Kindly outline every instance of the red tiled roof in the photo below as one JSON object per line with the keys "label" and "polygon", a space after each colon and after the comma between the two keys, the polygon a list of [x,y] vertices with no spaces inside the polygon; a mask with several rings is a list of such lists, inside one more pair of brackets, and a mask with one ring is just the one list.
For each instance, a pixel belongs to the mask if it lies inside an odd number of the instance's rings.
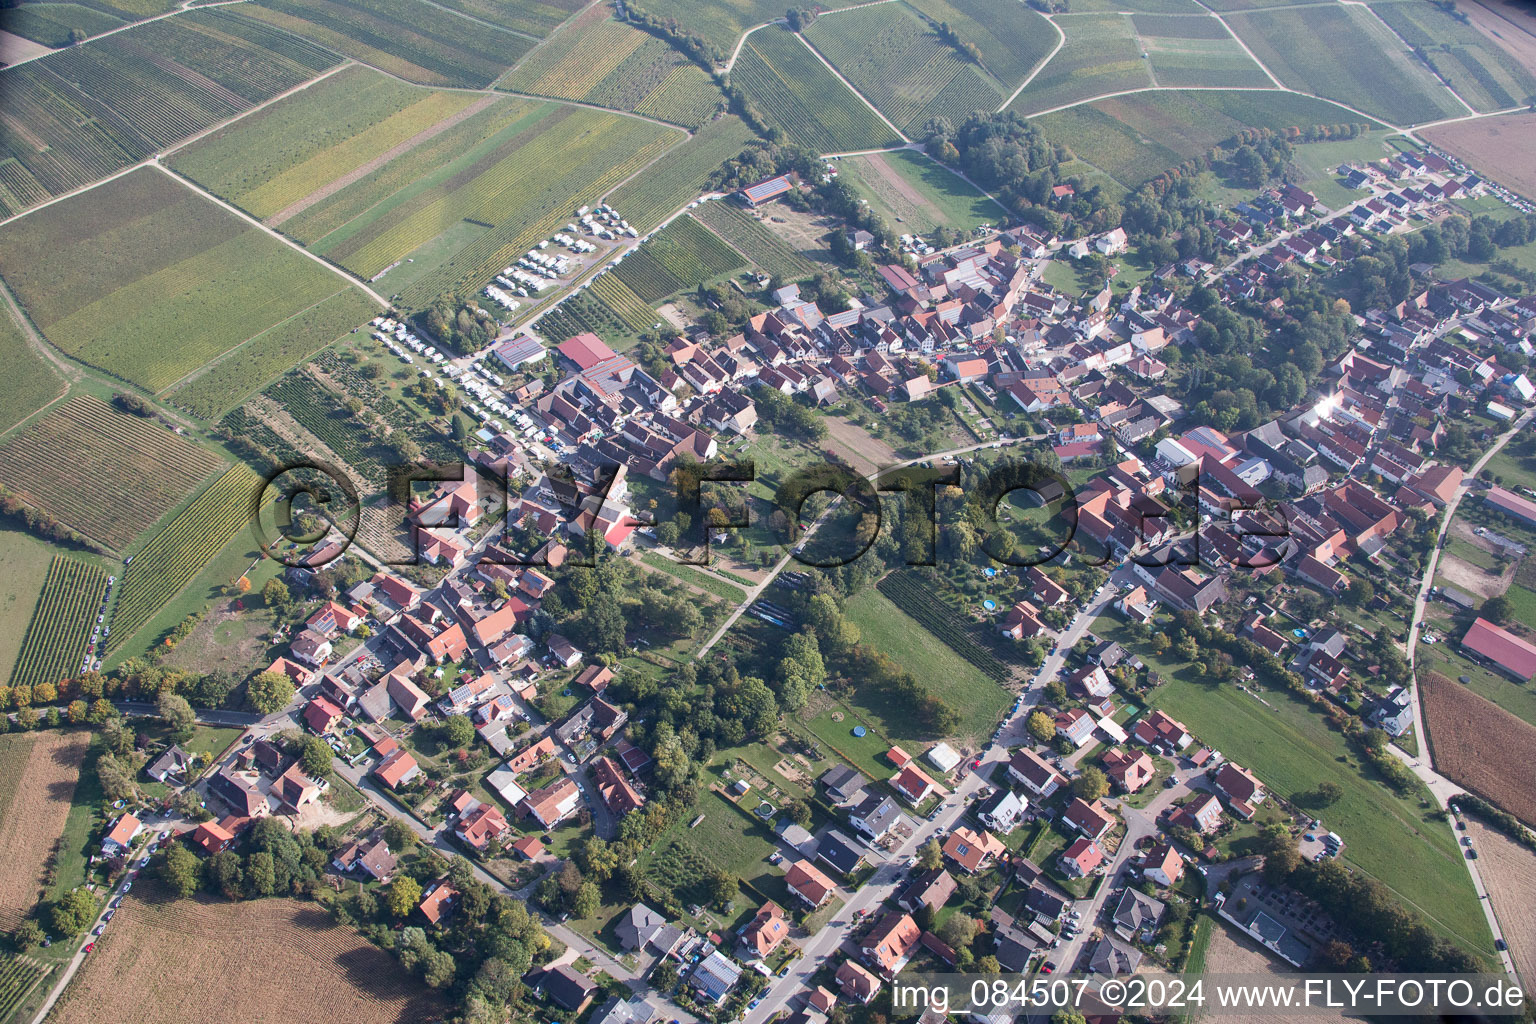
{"label": "red tiled roof", "polygon": [[1489,660],[1524,680],[1528,680],[1536,675],[1536,646],[1516,636],[1507,630],[1478,616],[1461,640],[1463,646]]}

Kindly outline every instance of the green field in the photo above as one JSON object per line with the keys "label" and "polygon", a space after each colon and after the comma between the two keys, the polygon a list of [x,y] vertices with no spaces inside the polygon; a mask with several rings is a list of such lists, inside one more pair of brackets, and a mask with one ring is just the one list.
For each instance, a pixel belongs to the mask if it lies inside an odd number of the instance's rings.
{"label": "green field", "polygon": [[[1010,697],[1003,687],[956,653],[872,586],[846,602],[846,614],[862,630],[863,642],[885,654],[960,713],[962,721],[955,731],[958,736],[984,740],[1009,705]],[[892,740],[938,739],[924,734],[899,708],[890,707],[872,695],[857,694],[853,700]]]}
{"label": "green field", "polygon": [[[1333,104],[1276,90],[1272,91],[1165,91],[1110,98],[1041,116],[1032,121],[1051,140],[1067,147],[1076,157],[1105,172],[1128,189],[1228,141],[1246,127],[1276,130],[1358,122],[1360,117]],[[1296,145],[1297,162],[1310,161],[1315,152],[1336,145],[1332,143]],[[1329,181],[1338,160],[1323,171]],[[1338,197],[1325,197],[1327,203]]]}
{"label": "green field", "polygon": [[958,125],[974,109],[994,110],[1004,97],[1000,89],[991,83],[988,94],[974,98],[968,110],[937,102],[950,82],[966,67],[959,53],[940,38],[936,30],[903,3],[895,2],[856,8],[823,16],[805,31],[805,36],[861,93],[894,123],[911,133],[919,130],[932,117],[945,116]]}
{"label": "green field", "polygon": [[716,277],[742,268],[746,264],[740,254],[690,216],[686,215],[675,220],[635,251],[612,273],[645,303],[655,303],[676,292],[693,289]]}
{"label": "green field", "polygon": [[[1031,8],[1019,5],[1011,0],[910,0],[911,6],[935,23],[946,23],[963,40],[975,44],[980,51],[985,70],[1008,88],[1014,88],[1050,53],[1059,38],[1050,23]],[[1186,3],[1190,0],[1171,0],[1178,3]]]}
{"label": "green field", "polygon": [[708,180],[726,161],[738,155],[755,135],[748,126],[736,116],[726,116],[705,125],[695,136],[666,153],[644,174],[622,185],[607,197],[607,201],[641,233],[651,230],[666,217],[701,194],[707,186]]}
{"label": "green field", "polygon": [[442,0],[441,6],[453,9],[471,18],[489,22],[516,31],[540,37],[547,35],[583,6],[579,0],[468,0]]}
{"label": "green field", "polygon": [[258,4],[240,5],[241,14],[418,84],[482,87],[491,83],[533,46],[537,40],[458,13],[448,6],[419,0],[263,0]]}
{"label": "green field", "polygon": [[156,392],[249,338],[345,288],[337,275],[191,191],[161,171],[145,168],[0,229],[0,271],[37,327],[65,353]]}
{"label": "green field", "polygon": [[[408,302],[427,302],[443,291],[477,289],[534,244],[566,223],[577,206],[589,204],[637,171],[682,137],[680,131],[622,115],[567,105],[508,97],[494,102],[429,141],[394,156],[358,180],[344,182],[282,226],[311,249],[367,278],[380,278],[380,287],[404,294]],[[391,266],[411,258],[409,284],[383,275]]]}
{"label": "green field", "polygon": [[252,392],[360,324],[364,324],[379,311],[374,301],[355,288],[346,288],[252,338],[169,392],[168,400],[204,419],[213,420],[246,399]]}
{"label": "green field", "polygon": [[0,478],[11,493],[30,506],[41,509],[97,544],[117,551],[170,510],[222,462],[213,454],[180,438],[155,422],[122,412],[88,395],[78,394],[29,425],[0,446]]}
{"label": "green field", "polygon": [[584,101],[615,109],[635,111],[695,128],[719,107],[724,99],[705,71],[663,40],[627,24],[610,19],[607,5],[596,5],[525,58],[497,85],[516,92]]}
{"label": "green field", "polygon": [[353,67],[198,141],[172,158],[170,166],[255,216],[280,226],[301,202],[353,172],[457,116],[478,99],[473,93],[432,91],[411,86],[367,68]]}
{"label": "green field", "polygon": [[1419,61],[1410,56],[1389,29],[1362,7],[1328,6],[1255,11],[1228,16],[1227,22],[1267,68],[1290,87],[1344,103],[1400,126],[1463,114],[1464,109]]}
{"label": "green field", "polygon": [[1131,17],[1117,14],[1087,14],[1059,18],[1056,23],[1066,35],[1066,43],[1012,103],[1009,109],[1025,114],[1040,112],[1115,92],[1149,87],[1153,84],[1148,61],[1142,58]]}
{"label": "green field", "polygon": [[1094,635],[1126,644],[1164,677],[1165,683],[1154,691],[1151,703],[1185,724],[1199,738],[1250,770],[1273,792],[1304,805],[1320,784],[1330,780],[1343,790],[1342,798],[1319,812],[1329,829],[1345,837],[1344,861],[1378,879],[1424,915],[1430,926],[1482,956],[1491,948],[1491,938],[1451,829],[1420,804],[1417,794],[1400,798],[1382,784],[1363,777],[1358,755],[1318,712],[1286,692],[1267,689],[1262,695],[1268,706],[1231,685],[1211,685],[1190,680],[1180,664],[1153,656],[1148,649],[1131,641],[1120,619],[1098,619],[1093,626]]}
{"label": "green field", "polygon": [[1166,87],[1202,86],[1260,88],[1272,85],[1270,80],[1218,20],[1213,18],[1147,14],[1138,14],[1131,19],[1143,50],[1147,54],[1156,84]]}
{"label": "green field", "polygon": [[695,216],[768,274],[790,279],[807,276],[814,272],[815,266],[809,258],[796,250],[730,200],[708,202],[697,209]]}
{"label": "green field", "polygon": [[56,683],[79,674],[97,609],[106,594],[107,573],[96,565],[59,555],[50,563],[37,604],[31,615],[21,649],[10,677],[11,685],[34,685],[40,683]]}
{"label": "green field", "polygon": [[218,10],[199,10],[148,24],[54,53],[0,73],[0,91],[6,96],[7,120],[0,133],[0,210],[15,212],[108,175],[315,76],[339,62],[334,54],[241,17]]}
{"label": "green field", "polygon": [[124,21],[111,15],[74,3],[28,3],[8,10],[3,21],[5,30],[50,47],[58,48],[72,45],[71,32],[77,29],[89,36],[123,26]]}
{"label": "green field", "polygon": [[686,30],[702,36],[704,41],[729,56],[744,31],[785,16],[784,5],[773,0],[648,0],[638,6],[646,12],[661,18],[673,18]]}
{"label": "green field", "polygon": [[6,379],[0,382],[0,434],[60,396],[64,388],[64,383],[52,366],[30,343],[8,308],[0,308],[0,364],[6,367]]}
{"label": "green field", "polygon": [[839,177],[850,185],[890,222],[899,226],[899,232],[927,233],[940,225],[966,231],[984,224],[1000,223],[1008,216],[999,205],[942,165],[917,152],[903,150],[890,153],[846,158],[838,163]]}
{"label": "green field", "polygon": [[732,71],[731,83],[744,91],[753,107],[771,124],[780,128],[790,140],[823,153],[894,147],[901,141],[865,104],[819,61],[813,52],[788,30],[774,25],[754,33],[747,40]]}
{"label": "green field", "polygon": [[1474,108],[1482,112],[1504,109],[1526,103],[1536,94],[1536,77],[1498,44],[1467,23],[1459,12],[1454,14],[1429,0],[1393,0],[1372,4],[1370,9],[1413,46],[1419,48],[1454,90]]}
{"label": "green field", "polygon": [[27,533],[9,528],[0,528],[0,680],[8,680],[14,667],[26,628],[41,591],[44,578],[56,549]]}

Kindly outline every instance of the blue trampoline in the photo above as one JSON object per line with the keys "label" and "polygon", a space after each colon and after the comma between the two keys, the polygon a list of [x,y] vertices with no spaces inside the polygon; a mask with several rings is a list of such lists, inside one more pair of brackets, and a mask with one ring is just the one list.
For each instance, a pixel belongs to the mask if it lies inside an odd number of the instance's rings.
{"label": "blue trampoline", "polygon": [[985,575],[989,578],[995,577],[997,573],[997,569],[990,567],[984,569]]}
{"label": "blue trampoline", "polygon": [[867,729],[861,725],[859,726],[855,726],[852,730],[852,734],[856,737],[863,738],[867,733]]}
{"label": "blue trampoline", "polygon": [[991,611],[997,607],[996,602],[990,599],[983,600],[984,609]]}

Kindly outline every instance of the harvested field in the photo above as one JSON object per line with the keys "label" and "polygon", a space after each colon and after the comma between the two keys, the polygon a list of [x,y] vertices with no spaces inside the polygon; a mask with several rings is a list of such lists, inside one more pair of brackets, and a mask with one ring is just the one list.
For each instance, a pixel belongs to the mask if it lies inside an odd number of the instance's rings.
{"label": "harvested field", "polygon": [[[1252,940],[1225,922],[1218,921],[1214,927],[1205,959],[1205,972],[1211,974],[1269,974],[1280,978],[1291,973],[1289,966],[1267,953]],[[1219,1021],[1223,1024],[1269,1024],[1279,1018],[1262,1014],[1247,1015],[1225,1013],[1218,1015],[1205,1015],[1193,1018],[1200,1021]],[[1315,1020],[1320,1023],[1364,1019],[1337,1013],[1322,1015],[1308,1015],[1308,1021]]]}
{"label": "harvested field", "polygon": [[316,903],[273,898],[234,904],[205,898],[174,900],[157,880],[146,879],[127,897],[110,930],[104,935],[49,1019],[60,1024],[93,1024],[108,1017],[123,1024],[177,1024],[190,1020],[239,1020],[248,1024],[297,1024],[346,1021],[350,1024],[420,1024],[438,1019],[448,1008],[439,998],[400,969],[394,958],[333,921]]}
{"label": "harvested field", "polygon": [[1479,853],[1477,868],[1486,888],[1517,971],[1523,979],[1536,979],[1536,915],[1529,912],[1536,903],[1536,853],[1516,843],[1500,832],[1485,825],[1475,817],[1465,816],[1467,831]]}
{"label": "harvested field", "polygon": [[865,429],[844,418],[830,416],[825,419],[828,430],[828,447],[849,461],[858,472],[868,474],[882,466],[888,466],[900,461],[891,447],[887,442],[872,435]]}
{"label": "harvested field", "polygon": [[1452,554],[1443,552],[1437,563],[1437,573],[1455,586],[1471,594],[1485,599],[1503,593],[1508,586],[1509,578],[1513,576],[1514,566],[1510,566],[1504,574],[1491,573]]}
{"label": "harvested field", "polygon": [[44,871],[54,846],[62,835],[88,740],[84,733],[56,731],[0,736],[0,849],[5,850],[5,870],[0,871],[0,931],[7,931],[19,924],[39,898]]}
{"label": "harvested field", "polygon": [[1433,671],[1419,676],[1420,695],[1435,768],[1454,781],[1530,824],[1536,824],[1536,731],[1535,727],[1445,676]]}
{"label": "harvested field", "polygon": [[1482,119],[1430,129],[1423,134],[1430,143],[1458,157],[1481,173],[1528,197],[1536,196],[1536,114],[1520,113]]}

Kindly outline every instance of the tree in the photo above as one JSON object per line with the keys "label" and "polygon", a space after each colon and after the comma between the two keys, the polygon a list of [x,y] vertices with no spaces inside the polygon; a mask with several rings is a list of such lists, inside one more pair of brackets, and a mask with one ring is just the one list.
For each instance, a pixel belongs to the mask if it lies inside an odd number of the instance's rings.
{"label": "tree", "polygon": [[1351,580],[1344,597],[1352,606],[1363,607],[1369,604],[1375,597],[1375,591],[1374,586],[1370,580],[1361,576],[1357,576]]}
{"label": "tree", "polygon": [[178,740],[189,738],[196,723],[196,716],[190,704],[185,698],[168,691],[160,695],[157,706],[160,716],[165,719],[174,738]]}
{"label": "tree", "polygon": [[919,864],[925,870],[931,871],[940,867],[942,863],[942,849],[936,838],[927,841],[918,851]]}
{"label": "tree", "polygon": [[270,852],[261,851],[252,854],[248,857],[246,865],[246,880],[249,893],[253,896],[260,897],[272,896],[275,892],[277,883],[276,868],[273,856]]}
{"label": "tree", "polygon": [[77,887],[66,894],[54,904],[50,911],[50,918],[53,932],[62,935],[76,935],[85,930],[96,917],[96,903],[89,892],[82,887]]}
{"label": "tree", "polygon": [[294,698],[295,690],[292,680],[284,673],[276,671],[265,671],[252,678],[247,687],[247,699],[252,707],[264,714],[272,714],[288,705]]}
{"label": "tree", "polygon": [[1343,790],[1338,784],[1331,781],[1324,781],[1317,786],[1317,793],[1320,801],[1326,806],[1336,803],[1343,795]]}
{"label": "tree", "polygon": [[160,875],[182,899],[190,896],[197,890],[200,881],[201,865],[197,857],[180,842],[170,845],[160,866]]}
{"label": "tree", "polygon": [[422,897],[421,885],[414,879],[407,875],[399,875],[390,883],[386,898],[386,907],[391,915],[397,919],[405,919],[419,904]]}
{"label": "tree", "polygon": [[12,942],[20,952],[25,952],[39,945],[45,937],[41,928],[35,920],[28,919],[21,922],[12,933]]}
{"label": "tree", "polygon": [[281,579],[273,578],[264,585],[261,594],[264,604],[268,607],[280,613],[290,607],[292,602],[292,596],[288,586]]}
{"label": "tree", "polygon": [[387,845],[392,852],[398,855],[414,848],[420,841],[417,833],[404,821],[398,818],[393,818],[384,826],[383,835]]}
{"label": "tree", "polygon": [[675,961],[666,958],[652,972],[649,979],[653,988],[664,995],[669,993],[678,980],[678,971]]}
{"label": "tree", "polygon": [[1043,712],[1035,711],[1029,717],[1027,724],[1028,731],[1039,743],[1049,743],[1055,735],[1055,725],[1051,718]]}
{"label": "tree", "polygon": [[1091,766],[1082,770],[1081,774],[1073,780],[1072,787],[1074,794],[1083,800],[1091,802],[1107,794],[1109,787],[1108,779],[1100,769]]}
{"label": "tree", "polygon": [[452,715],[445,719],[441,728],[441,734],[448,744],[455,748],[463,748],[473,741],[476,733],[472,721],[465,715]]}
{"label": "tree", "polygon": [[969,947],[976,934],[976,925],[974,920],[966,913],[954,913],[940,926],[938,937],[952,948],[958,950]]}
{"label": "tree", "polygon": [[1482,605],[1479,614],[1484,618],[1503,625],[1511,625],[1515,617],[1515,611],[1512,603],[1507,596],[1501,594],[1487,599]]}
{"label": "tree", "polygon": [[311,777],[319,779],[329,775],[333,766],[333,755],[332,748],[318,736],[306,736],[301,743],[300,764],[303,771]]}
{"label": "tree", "polygon": [[585,919],[589,919],[595,916],[601,904],[600,891],[595,883],[589,880],[581,882],[571,899],[571,912],[574,917]]}
{"label": "tree", "polygon": [[90,724],[99,726],[104,725],[107,721],[118,717],[118,713],[115,707],[103,697],[95,700],[91,705],[87,714],[87,720]]}
{"label": "tree", "polygon": [[735,877],[723,870],[718,868],[709,873],[708,884],[711,901],[716,907],[722,910],[736,898],[738,886]]}

